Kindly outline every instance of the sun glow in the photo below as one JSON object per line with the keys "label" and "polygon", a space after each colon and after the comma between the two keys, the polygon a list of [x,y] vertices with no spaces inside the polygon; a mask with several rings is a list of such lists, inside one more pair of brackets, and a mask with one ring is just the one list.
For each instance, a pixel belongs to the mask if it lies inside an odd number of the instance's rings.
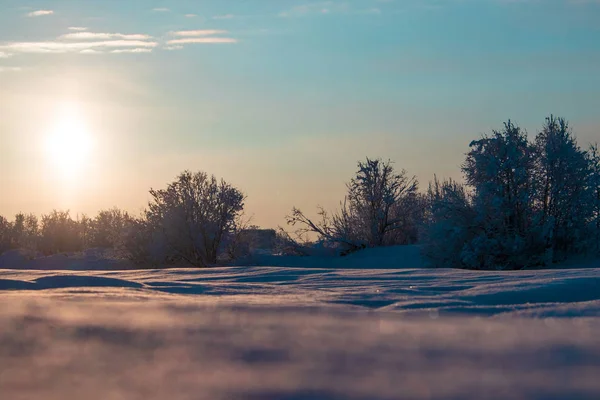
{"label": "sun glow", "polygon": [[89,162],[93,145],[92,138],[84,123],[82,115],[78,107],[72,104],[64,104],[58,113],[54,126],[47,136],[45,143],[45,151],[48,158],[62,178],[73,178],[79,175]]}

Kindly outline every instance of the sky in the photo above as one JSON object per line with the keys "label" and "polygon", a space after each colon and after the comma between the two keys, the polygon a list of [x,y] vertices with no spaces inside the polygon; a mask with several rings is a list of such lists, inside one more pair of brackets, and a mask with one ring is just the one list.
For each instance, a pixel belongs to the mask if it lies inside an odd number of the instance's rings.
{"label": "sky", "polygon": [[246,193],[246,213],[261,227],[284,225],[284,217],[294,205],[311,214],[318,204],[331,209],[343,199],[346,183],[356,170],[356,162],[366,157],[392,159],[396,167],[418,177],[423,189],[434,176],[460,178],[460,165],[471,141],[499,127],[509,118],[534,135],[551,112],[569,119],[582,146],[600,138],[600,0],[358,0],[313,2],[302,0],[48,0],[42,1],[0,0],[0,214],[9,217],[20,211],[41,214],[56,209],[69,209],[74,216],[116,206],[137,214],[149,201],[148,189],[164,187],[183,170],[204,171],[222,177]]}

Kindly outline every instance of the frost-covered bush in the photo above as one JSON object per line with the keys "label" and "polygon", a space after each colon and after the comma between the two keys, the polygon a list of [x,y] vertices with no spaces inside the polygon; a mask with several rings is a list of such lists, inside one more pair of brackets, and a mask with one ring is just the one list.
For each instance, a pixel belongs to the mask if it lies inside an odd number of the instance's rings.
{"label": "frost-covered bush", "polygon": [[418,191],[418,183],[415,177],[408,177],[406,171],[395,172],[391,161],[384,162],[380,159],[371,160],[367,158],[365,162],[359,162],[357,174],[347,185],[347,194],[338,211],[329,213],[320,207],[318,214],[320,219],[316,222],[307,217],[300,209],[293,208],[291,214],[286,217],[288,225],[300,227],[296,232],[298,237],[302,237],[309,233],[316,234],[324,246],[337,246],[342,247],[343,252],[354,251],[362,248],[398,244],[413,244],[417,239],[418,225],[421,219],[423,207]]}
{"label": "frost-covered bush", "polygon": [[475,224],[476,215],[472,205],[472,198],[463,185],[451,180],[439,181],[436,177],[429,186],[427,194],[428,212],[423,237],[423,252],[434,267],[445,267],[462,268],[472,262],[465,253],[466,247],[475,236],[477,228]]}
{"label": "frost-covered bush", "polygon": [[158,233],[165,244],[168,252],[168,258],[185,262],[196,267],[205,267],[216,263],[223,240],[227,234],[235,230],[237,219],[243,210],[245,197],[241,191],[222,180],[218,181],[215,176],[209,176],[203,172],[192,173],[186,170],[164,190],[150,190],[152,200],[146,213],[147,223]]}
{"label": "frost-covered bush", "polygon": [[137,218],[129,218],[126,222],[116,247],[121,256],[127,259],[136,265],[143,267],[157,267],[170,262],[168,249],[162,235],[157,226],[153,226],[145,217]]}

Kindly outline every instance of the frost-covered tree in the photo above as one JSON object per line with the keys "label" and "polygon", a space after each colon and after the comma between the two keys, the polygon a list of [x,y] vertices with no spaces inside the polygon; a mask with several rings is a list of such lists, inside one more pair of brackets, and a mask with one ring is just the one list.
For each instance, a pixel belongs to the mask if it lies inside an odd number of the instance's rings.
{"label": "frost-covered tree", "polygon": [[600,254],[600,152],[597,144],[593,144],[587,153],[589,162],[590,171],[588,188],[589,192],[590,210],[590,237],[589,244],[592,250]]}
{"label": "frost-covered tree", "polygon": [[151,190],[152,201],[146,214],[149,223],[159,230],[170,254],[174,258],[199,267],[205,267],[216,263],[221,244],[225,235],[233,230],[238,217],[243,210],[245,197],[243,193],[223,180],[219,181],[215,176],[209,176],[203,172],[193,173],[189,171],[185,171],[164,190]]}
{"label": "frost-covered tree", "polygon": [[590,172],[590,166],[586,152],[579,147],[568,123],[565,119],[551,116],[546,119],[546,123],[535,139],[535,160],[533,172],[535,185],[536,210],[539,214],[540,224],[545,227],[546,235],[544,239],[547,249],[551,253],[547,258],[557,261],[565,258],[570,254],[580,251],[585,237],[586,226],[592,212],[589,195],[588,187]]}
{"label": "frost-covered tree", "polygon": [[533,163],[532,150],[528,142],[526,133],[509,120],[500,131],[493,131],[491,135],[472,142],[462,169],[464,174],[466,183],[473,191],[473,206],[476,213],[476,222],[479,226],[478,233],[463,251],[470,267],[475,268],[519,268],[533,261],[528,253],[535,244],[529,235],[533,220],[531,205],[533,192],[532,185],[532,169]]}
{"label": "frost-covered tree", "polygon": [[347,184],[347,194],[338,211],[330,214],[321,207],[318,213],[320,219],[316,223],[295,207],[287,218],[288,225],[299,226],[297,233],[301,236],[307,232],[316,233],[321,241],[341,246],[347,251],[353,251],[364,247],[411,243],[416,241],[417,226],[422,209],[422,204],[418,191],[418,183],[415,177],[409,177],[404,170],[398,172],[394,169],[391,161],[373,160],[368,158],[363,162],[359,162],[355,177]]}

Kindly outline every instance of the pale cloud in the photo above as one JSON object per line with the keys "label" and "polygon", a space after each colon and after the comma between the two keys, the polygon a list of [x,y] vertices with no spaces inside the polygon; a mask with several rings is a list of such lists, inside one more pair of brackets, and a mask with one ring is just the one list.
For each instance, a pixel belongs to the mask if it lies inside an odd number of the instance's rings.
{"label": "pale cloud", "polygon": [[216,37],[204,37],[202,38],[185,38],[181,39],[171,40],[166,43],[169,45],[194,44],[207,44],[230,43],[237,43],[237,40],[232,38]]}
{"label": "pale cloud", "polygon": [[85,31],[89,28],[85,27],[69,27],[68,30],[75,31]]}
{"label": "pale cloud", "polygon": [[132,49],[121,49],[113,50],[110,52],[114,54],[129,53],[151,53],[153,49],[149,48],[134,48]]}
{"label": "pale cloud", "polygon": [[108,40],[112,39],[135,40],[145,40],[152,39],[152,36],[144,34],[132,34],[110,33],[79,32],[75,33],[71,33],[60,36],[59,39],[76,40]]}
{"label": "pale cloud", "polygon": [[312,15],[345,14],[351,15],[362,14],[380,15],[383,11],[379,8],[375,7],[363,9],[354,7],[348,3],[332,1],[324,1],[322,2],[314,2],[296,6],[288,10],[279,13],[279,17],[300,17]]}
{"label": "pale cloud", "polygon": [[228,33],[226,32],[228,31],[220,30],[189,30],[185,31],[178,31],[170,32],[170,34],[174,36],[187,37],[209,36]]}
{"label": "pale cloud", "polygon": [[190,18],[194,18],[199,16],[196,14],[185,14],[185,17]]}
{"label": "pale cloud", "polygon": [[168,46],[163,48],[164,50],[171,51],[180,50],[184,48],[184,46],[180,45],[171,45],[173,46]]}
{"label": "pale cloud", "polygon": [[61,42],[57,41],[37,42],[15,42],[3,45],[0,45],[0,51],[5,51],[19,53],[65,53],[106,48],[106,49],[129,48],[153,48],[157,46],[157,42],[134,40],[110,40],[108,41],[74,42]]}
{"label": "pale cloud", "polygon": [[347,4],[339,4],[332,1],[327,1],[321,2],[307,4],[296,6],[289,10],[281,12],[279,15],[281,17],[291,17],[304,16],[312,14],[327,14],[335,12],[347,11],[348,7]]}
{"label": "pale cloud", "polygon": [[152,11],[157,12],[168,12],[172,11],[168,8],[160,7],[158,8],[153,8]]}
{"label": "pale cloud", "polygon": [[92,55],[105,54],[102,52],[97,50],[91,49],[85,49],[87,50],[83,50],[78,54],[85,54]]}
{"label": "pale cloud", "polygon": [[50,15],[54,14],[54,11],[52,10],[36,10],[38,11],[34,11],[27,14],[28,17],[37,17]]}
{"label": "pale cloud", "polygon": [[8,58],[12,56],[12,54],[7,53],[0,51],[0,58]]}
{"label": "pale cloud", "polygon": [[0,66],[0,73],[5,72],[17,72],[22,71],[22,68],[20,67],[4,67]]}

